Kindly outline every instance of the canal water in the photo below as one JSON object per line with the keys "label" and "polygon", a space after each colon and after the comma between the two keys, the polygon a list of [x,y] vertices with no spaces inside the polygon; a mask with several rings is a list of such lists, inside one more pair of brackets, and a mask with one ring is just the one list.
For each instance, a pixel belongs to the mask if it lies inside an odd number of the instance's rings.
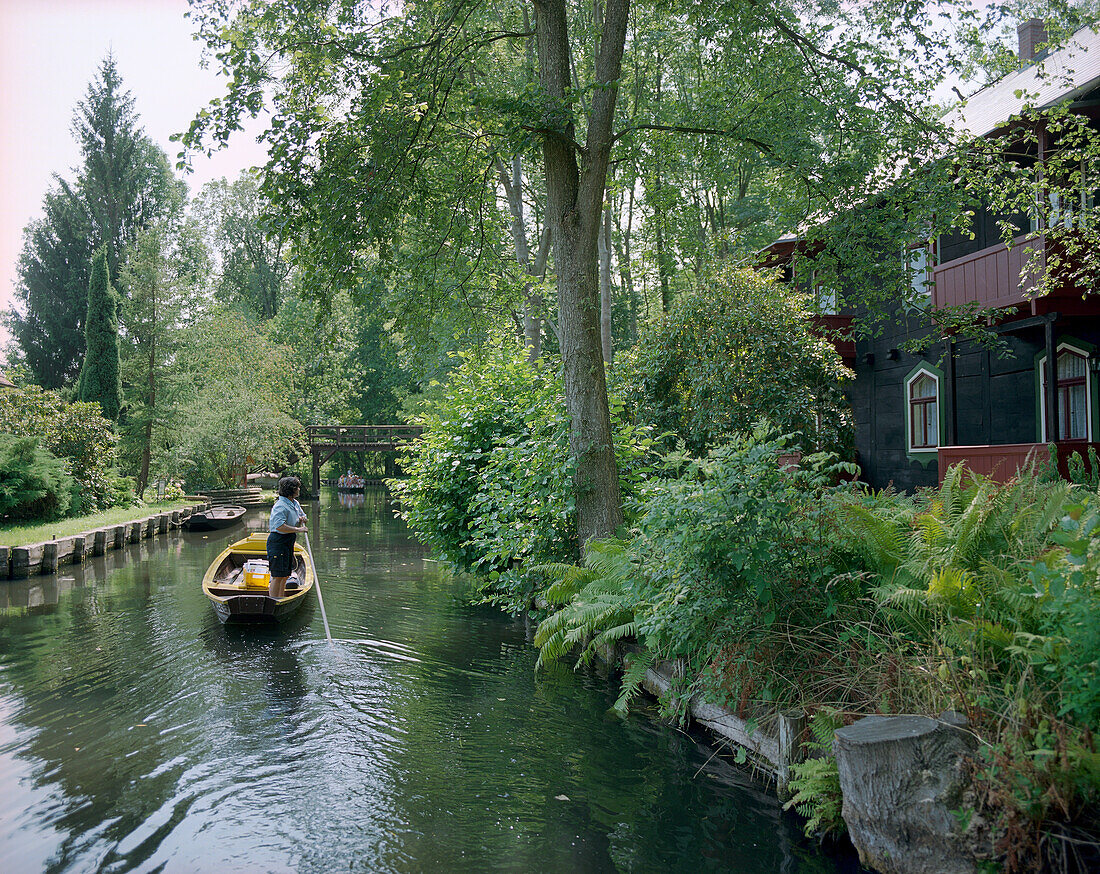
{"label": "canal water", "polygon": [[0,583],[0,870],[4,872],[456,872],[721,871],[825,874],[855,868],[818,850],[771,797],[698,737],[665,725],[643,706],[626,721],[607,716],[615,685],[597,673],[559,669],[537,676],[525,626],[490,609],[470,608],[393,515],[383,491],[357,497],[329,495],[306,509],[335,647],[328,646],[315,598],[289,625],[277,630],[220,626],[198,584],[211,559],[228,543],[265,526],[266,514],[250,511],[244,526],[207,535],[173,532],[49,577]]}

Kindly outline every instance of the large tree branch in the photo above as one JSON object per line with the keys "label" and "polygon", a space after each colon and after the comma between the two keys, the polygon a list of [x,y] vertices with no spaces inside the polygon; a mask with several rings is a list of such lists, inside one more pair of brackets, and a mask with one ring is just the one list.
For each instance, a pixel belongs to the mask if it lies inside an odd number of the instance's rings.
{"label": "large tree branch", "polygon": [[752,137],[748,137],[737,133],[735,129],[710,128],[679,125],[641,124],[625,128],[615,135],[614,139],[618,139],[629,133],[642,130],[651,130],[664,132],[723,137],[730,138],[752,145],[759,150],[765,153],[771,153],[772,149],[767,143]]}
{"label": "large tree branch", "polygon": [[594,70],[596,84],[589,115],[585,146],[588,165],[582,178],[578,201],[583,215],[597,221],[602,212],[609,158],[613,140],[611,132],[629,17],[629,0],[608,0],[604,12],[603,27]]}
{"label": "large tree branch", "polygon": [[[866,81],[878,83],[881,77],[852,59],[821,48],[757,0],[749,0],[749,4],[762,12],[764,17],[773,28],[785,36],[804,54],[808,52],[857,74]],[[893,97],[882,86],[876,86],[878,93],[891,108],[903,115],[927,132],[939,132],[939,127],[911,109],[905,102]]]}

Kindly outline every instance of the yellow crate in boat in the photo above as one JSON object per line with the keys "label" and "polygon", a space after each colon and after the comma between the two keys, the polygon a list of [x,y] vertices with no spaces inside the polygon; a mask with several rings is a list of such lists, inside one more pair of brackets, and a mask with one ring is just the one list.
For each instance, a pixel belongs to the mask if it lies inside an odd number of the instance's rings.
{"label": "yellow crate in boat", "polygon": [[244,566],[243,582],[244,586],[251,588],[268,588],[270,583],[270,572],[267,560],[247,560]]}

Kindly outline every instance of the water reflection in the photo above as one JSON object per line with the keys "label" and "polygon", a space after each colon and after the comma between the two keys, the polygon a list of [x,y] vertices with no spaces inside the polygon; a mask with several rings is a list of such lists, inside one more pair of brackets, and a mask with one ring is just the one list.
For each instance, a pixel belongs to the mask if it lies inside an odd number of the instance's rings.
{"label": "water reflection", "polygon": [[338,502],[340,507],[344,509],[355,509],[364,506],[366,499],[364,493],[348,493],[340,492],[338,495]]}
{"label": "water reflection", "polygon": [[652,871],[834,872],[843,866],[806,843],[775,801],[696,738],[670,729],[643,711],[624,722],[605,718],[615,688],[597,674],[558,669],[535,678],[526,627],[493,611],[461,607],[453,588],[396,522],[384,493],[371,490],[358,508],[335,501],[309,510],[311,531],[335,646],[326,645],[318,611],[309,603],[282,628],[221,627],[200,592],[201,573],[226,544],[264,526],[267,511],[249,513],[244,527],[204,535],[176,533],[46,576],[0,586],[0,870],[6,872],[79,870],[248,871]]}

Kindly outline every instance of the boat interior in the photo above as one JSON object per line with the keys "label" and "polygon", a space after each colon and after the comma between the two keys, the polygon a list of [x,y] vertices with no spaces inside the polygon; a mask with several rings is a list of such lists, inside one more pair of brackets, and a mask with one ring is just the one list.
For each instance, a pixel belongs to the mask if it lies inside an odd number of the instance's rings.
{"label": "boat interior", "polygon": [[[244,583],[244,565],[246,561],[262,557],[256,554],[232,553],[223,560],[216,570],[209,590],[211,594],[224,597],[248,592],[259,594],[267,591],[257,587],[246,587]],[[300,589],[305,578],[306,563],[303,557],[295,553],[295,565],[286,583],[286,593],[289,595]]]}

